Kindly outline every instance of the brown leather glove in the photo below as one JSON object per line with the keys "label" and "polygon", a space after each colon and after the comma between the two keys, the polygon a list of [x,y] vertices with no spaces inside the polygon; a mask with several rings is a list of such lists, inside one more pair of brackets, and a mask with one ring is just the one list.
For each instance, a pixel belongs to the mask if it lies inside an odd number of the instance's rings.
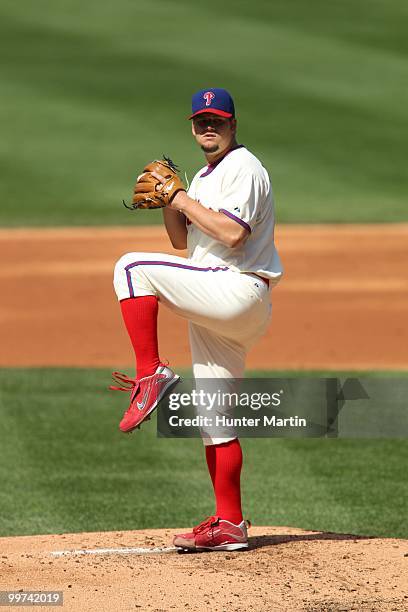
{"label": "brown leather glove", "polygon": [[[142,173],[135,184],[132,202],[130,206],[124,203],[127,208],[133,209],[153,209],[165,207],[170,203],[179,191],[185,191],[185,187],[178,175],[178,169],[171,159],[164,156],[162,160],[156,160],[146,165]],[[153,172],[159,174],[167,180],[163,184],[151,174]]]}

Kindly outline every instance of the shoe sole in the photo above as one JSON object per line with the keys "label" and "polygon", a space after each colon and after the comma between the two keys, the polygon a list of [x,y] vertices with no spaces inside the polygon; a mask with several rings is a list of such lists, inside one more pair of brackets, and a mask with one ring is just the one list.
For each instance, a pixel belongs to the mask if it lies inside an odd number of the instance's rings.
{"label": "shoe sole", "polygon": [[183,553],[187,553],[205,551],[229,551],[248,550],[248,543],[234,543],[232,544],[227,544],[211,547],[190,547],[192,548],[187,547],[177,546],[178,552]]}
{"label": "shoe sole", "polygon": [[156,409],[158,405],[166,396],[172,389],[177,384],[181,381],[180,376],[176,375],[170,380],[169,380],[160,393],[156,401],[151,408],[145,415],[142,421],[141,420],[138,424],[131,428],[126,430],[120,430],[124,433],[132,433],[135,429],[139,429],[141,425],[144,421],[149,420],[151,413]]}

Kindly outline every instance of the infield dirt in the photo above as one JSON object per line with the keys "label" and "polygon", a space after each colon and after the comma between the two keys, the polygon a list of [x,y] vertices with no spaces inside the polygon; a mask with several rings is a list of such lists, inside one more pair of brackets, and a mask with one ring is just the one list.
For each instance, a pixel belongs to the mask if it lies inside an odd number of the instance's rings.
{"label": "infield dirt", "polygon": [[[277,244],[283,260],[285,275],[273,292],[273,317],[269,332],[249,354],[247,366],[253,369],[367,369],[408,369],[408,224],[364,225],[279,226],[276,234]],[[23,229],[0,231],[2,299],[0,309],[0,366],[133,366],[133,358],[112,287],[112,272],[115,261],[127,251],[157,251],[180,254],[170,247],[162,226],[133,228]],[[161,307],[159,322],[160,355],[176,367],[188,367],[190,363],[186,322]]]}
{"label": "infield dirt", "polygon": [[209,610],[228,612],[261,611],[275,612],[288,611],[327,612],[354,611],[387,612],[408,610],[407,584],[408,542],[394,539],[374,539],[327,533],[309,532],[287,527],[257,527],[251,529],[250,551],[230,553],[201,553],[182,555],[174,551],[160,554],[94,554],[53,557],[53,552],[101,548],[144,547],[168,547],[176,530],[154,530],[5,538],[0,539],[1,559],[0,589],[47,590],[63,590],[64,610],[82,611],[145,610],[158,612],[176,610],[199,612]]}

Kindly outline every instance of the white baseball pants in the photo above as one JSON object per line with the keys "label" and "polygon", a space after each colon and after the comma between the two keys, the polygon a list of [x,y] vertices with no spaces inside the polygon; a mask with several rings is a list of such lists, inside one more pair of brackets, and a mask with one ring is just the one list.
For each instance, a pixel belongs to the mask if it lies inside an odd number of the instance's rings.
{"label": "white baseball pants", "polygon": [[[162,304],[189,321],[189,331],[194,379],[225,379],[226,390],[230,391],[227,380],[233,378],[243,378],[246,355],[249,349],[266,331],[271,315],[270,291],[266,283],[254,275],[241,273],[225,267],[214,267],[204,266],[185,258],[159,253],[128,253],[120,258],[115,266],[114,285],[118,300],[154,294]],[[204,433],[204,444],[218,444],[236,438],[232,434],[228,438],[228,432],[223,432],[220,439]],[[219,414],[226,414],[220,409]]]}

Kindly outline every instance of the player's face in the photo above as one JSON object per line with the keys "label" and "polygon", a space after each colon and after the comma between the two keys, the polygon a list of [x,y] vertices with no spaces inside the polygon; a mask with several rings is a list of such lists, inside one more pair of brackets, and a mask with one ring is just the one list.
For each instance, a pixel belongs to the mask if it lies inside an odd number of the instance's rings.
{"label": "player's face", "polygon": [[208,154],[221,153],[225,150],[228,149],[235,137],[236,129],[236,120],[226,118],[212,114],[206,113],[196,117],[192,121],[192,132],[197,142],[201,147],[204,152]]}

